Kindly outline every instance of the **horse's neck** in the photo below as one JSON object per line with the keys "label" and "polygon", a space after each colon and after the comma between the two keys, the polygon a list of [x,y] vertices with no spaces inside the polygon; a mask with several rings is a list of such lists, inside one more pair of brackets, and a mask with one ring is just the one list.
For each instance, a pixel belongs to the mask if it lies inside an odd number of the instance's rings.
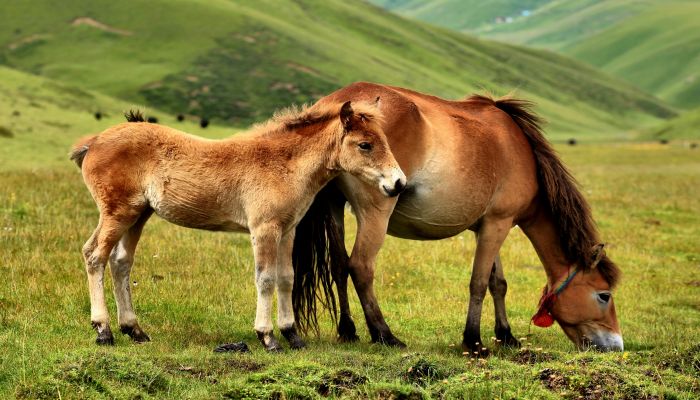
{"label": "horse's neck", "polygon": [[520,226],[531,242],[537,253],[544,267],[547,277],[549,286],[550,286],[566,277],[575,268],[575,264],[569,261],[566,256],[562,247],[558,230],[550,213],[541,209],[534,218]]}

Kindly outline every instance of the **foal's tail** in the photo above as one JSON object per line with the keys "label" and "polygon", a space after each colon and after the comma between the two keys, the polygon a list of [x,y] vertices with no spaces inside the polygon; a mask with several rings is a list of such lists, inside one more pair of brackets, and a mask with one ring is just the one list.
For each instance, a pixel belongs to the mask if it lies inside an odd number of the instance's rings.
{"label": "foal's tail", "polygon": [[[339,257],[345,254],[343,239],[331,213],[331,199],[333,195],[333,189],[327,185],[316,196],[310,208],[297,226],[293,250],[294,284],[292,298],[296,323],[301,331],[305,333],[312,329],[318,336],[319,332],[317,313],[317,304],[319,303],[328,310],[334,324],[337,324],[337,309],[333,287],[333,276],[332,269],[336,267]],[[339,246],[342,246],[342,254]]]}
{"label": "foal's tail", "polygon": [[70,153],[70,160],[72,160],[76,163],[79,168],[82,168],[82,164],[91,144],[96,140],[97,136],[98,135],[94,135],[81,138],[74,144],[72,149]]}

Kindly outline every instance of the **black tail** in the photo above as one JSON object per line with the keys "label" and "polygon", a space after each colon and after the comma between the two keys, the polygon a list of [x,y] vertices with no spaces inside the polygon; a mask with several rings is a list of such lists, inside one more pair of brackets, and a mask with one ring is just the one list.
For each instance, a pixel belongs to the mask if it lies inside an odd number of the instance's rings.
{"label": "black tail", "polygon": [[312,329],[318,336],[319,332],[317,313],[318,303],[328,310],[334,324],[337,324],[337,308],[333,286],[333,279],[332,268],[337,259],[336,253],[341,245],[344,253],[344,246],[343,239],[331,213],[331,200],[334,188],[327,186],[318,193],[306,214],[297,226],[293,250],[294,283],[293,294],[293,306],[296,322],[300,330],[305,333]]}

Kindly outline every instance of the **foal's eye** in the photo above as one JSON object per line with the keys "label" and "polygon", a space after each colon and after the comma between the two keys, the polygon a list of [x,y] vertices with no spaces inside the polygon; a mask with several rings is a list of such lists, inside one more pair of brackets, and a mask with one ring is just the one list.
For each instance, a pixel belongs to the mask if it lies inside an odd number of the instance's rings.
{"label": "foal's eye", "polygon": [[611,298],[611,294],[608,292],[602,292],[597,294],[597,298],[599,302],[603,304],[607,304],[610,300]]}
{"label": "foal's eye", "polygon": [[368,151],[372,149],[372,145],[368,142],[362,142],[358,144],[358,147],[362,150]]}

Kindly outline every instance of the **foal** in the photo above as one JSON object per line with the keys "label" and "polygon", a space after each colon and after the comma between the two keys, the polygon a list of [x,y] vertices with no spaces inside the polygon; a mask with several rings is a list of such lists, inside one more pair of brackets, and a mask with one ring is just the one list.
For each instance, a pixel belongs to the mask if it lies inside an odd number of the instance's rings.
{"label": "foal", "polygon": [[258,338],[267,350],[280,350],[281,346],[274,336],[271,315],[273,290],[277,287],[278,297],[277,325],[293,349],[305,346],[296,329],[291,297],[293,285],[292,251],[296,226],[311,205],[316,193],[341,172],[346,172],[380,189],[385,196],[397,196],[405,186],[406,179],[389,149],[386,138],[380,127],[381,115],[376,105],[346,102],[340,107],[335,106],[320,110],[290,110],[254,128],[251,132],[222,140],[203,139],[163,126],[144,122],[140,113],[127,114],[128,122],[112,127],[98,135],[83,139],[75,145],[70,156],[81,169],[84,180],[101,213],[97,227],[83,248],[89,285],[92,325],[97,330],[97,344],[114,344],[104,297],[103,276],[108,259],[111,266],[120,330],[137,342],[150,341],[149,337],[139,325],[131,303],[129,277],[136,247],[145,223],[154,212],[165,220],[186,227],[216,231],[250,232],[254,251],[257,304],[255,327]]}

